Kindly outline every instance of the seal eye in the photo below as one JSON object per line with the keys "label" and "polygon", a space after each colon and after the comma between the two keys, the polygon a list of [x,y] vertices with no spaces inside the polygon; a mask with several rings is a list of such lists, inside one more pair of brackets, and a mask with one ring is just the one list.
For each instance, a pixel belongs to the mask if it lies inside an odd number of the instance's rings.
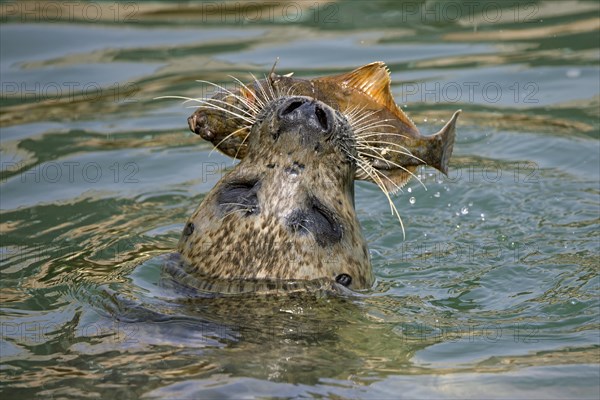
{"label": "seal eye", "polygon": [[190,222],[185,226],[183,234],[186,236],[190,236],[194,231],[195,227],[193,223],[191,222]]}
{"label": "seal eye", "polygon": [[242,212],[244,216],[257,215],[260,211],[257,194],[260,187],[260,181],[256,180],[250,181],[237,181],[226,183],[219,192],[217,199],[219,205],[224,215],[234,211],[238,211]]}
{"label": "seal eye", "polygon": [[352,280],[351,276],[347,275],[349,274],[342,273],[342,274],[337,275],[335,279],[336,282],[346,287],[347,287],[351,284]]}
{"label": "seal eye", "polygon": [[311,199],[307,210],[295,210],[288,218],[288,225],[294,233],[307,234],[311,234],[319,245],[324,246],[332,245],[338,242],[342,239],[343,233],[342,225],[338,223],[333,212],[316,199]]}

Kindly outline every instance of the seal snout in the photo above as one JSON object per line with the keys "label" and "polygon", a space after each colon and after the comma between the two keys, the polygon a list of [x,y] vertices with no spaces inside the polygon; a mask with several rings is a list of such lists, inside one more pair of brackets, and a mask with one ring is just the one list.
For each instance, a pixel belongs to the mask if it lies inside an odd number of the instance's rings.
{"label": "seal snout", "polygon": [[299,132],[303,136],[317,138],[331,135],[334,128],[334,116],[330,108],[321,102],[307,97],[301,97],[298,96],[290,98],[279,106],[276,114],[282,130]]}

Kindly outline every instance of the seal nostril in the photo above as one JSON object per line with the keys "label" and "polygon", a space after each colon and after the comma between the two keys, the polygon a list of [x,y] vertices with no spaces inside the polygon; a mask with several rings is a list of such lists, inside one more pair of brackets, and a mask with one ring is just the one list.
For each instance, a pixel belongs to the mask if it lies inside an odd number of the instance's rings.
{"label": "seal nostril", "polygon": [[304,102],[300,101],[292,101],[281,114],[282,116],[288,114],[292,112],[301,106]]}
{"label": "seal nostril", "polygon": [[317,119],[322,128],[326,131],[327,131],[328,127],[328,120],[326,112],[320,107],[318,106],[316,107],[315,108],[315,113],[317,117]]}

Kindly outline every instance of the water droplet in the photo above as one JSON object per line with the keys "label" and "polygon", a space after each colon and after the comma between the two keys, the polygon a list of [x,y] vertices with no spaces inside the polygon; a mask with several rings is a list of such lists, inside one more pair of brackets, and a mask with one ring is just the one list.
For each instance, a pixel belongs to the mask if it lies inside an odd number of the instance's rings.
{"label": "water droplet", "polygon": [[448,203],[447,206],[450,207],[451,207],[451,203]]}
{"label": "water droplet", "polygon": [[425,118],[424,117],[423,122],[427,122],[428,120],[429,119]]}
{"label": "water droplet", "polygon": [[576,303],[576,301],[575,300],[571,300],[570,304],[571,303],[573,305],[577,304]]}
{"label": "water droplet", "polygon": [[410,193],[412,192],[412,188],[409,187],[407,190],[409,194]]}
{"label": "water droplet", "polygon": [[469,211],[468,207],[462,207],[460,212],[461,212],[462,215],[466,215],[470,212]]}
{"label": "water droplet", "polygon": [[471,203],[470,201],[468,204],[469,207],[472,207],[473,205],[472,201]]}
{"label": "water droplet", "polygon": [[482,221],[485,221],[485,215],[486,214],[482,213],[480,215]]}
{"label": "water droplet", "polygon": [[456,226],[456,229],[460,229],[460,225],[458,223]]}
{"label": "water droplet", "polygon": [[410,204],[415,204],[416,202],[416,201],[415,197],[410,197],[409,200]]}
{"label": "water droplet", "polygon": [[434,192],[434,197],[439,198],[440,196],[440,192],[436,192],[435,194]]}

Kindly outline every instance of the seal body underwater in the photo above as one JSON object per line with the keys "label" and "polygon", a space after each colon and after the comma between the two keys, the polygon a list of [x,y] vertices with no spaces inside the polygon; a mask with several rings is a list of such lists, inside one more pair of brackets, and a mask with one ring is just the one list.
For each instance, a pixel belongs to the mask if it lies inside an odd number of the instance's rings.
{"label": "seal body underwater", "polygon": [[268,103],[257,116],[251,128],[247,153],[238,165],[218,182],[187,222],[178,247],[189,273],[209,278],[230,279],[310,280],[328,278],[352,289],[363,289],[372,285],[373,277],[367,246],[354,210],[354,178],[356,171],[356,144],[351,125],[345,116],[324,103],[307,96],[283,96]]}

